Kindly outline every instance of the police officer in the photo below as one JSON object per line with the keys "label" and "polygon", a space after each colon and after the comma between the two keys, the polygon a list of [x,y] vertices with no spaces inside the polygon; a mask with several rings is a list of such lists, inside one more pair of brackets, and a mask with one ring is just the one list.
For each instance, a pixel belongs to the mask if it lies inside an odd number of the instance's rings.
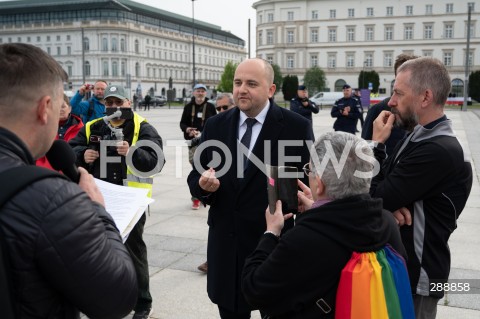
{"label": "police officer", "polygon": [[312,113],[318,114],[319,110],[318,106],[313,102],[308,99],[308,91],[305,85],[299,85],[297,91],[297,96],[291,100],[290,105],[290,110],[299,114],[312,121]]}
{"label": "police officer", "polygon": [[343,87],[343,91],[344,97],[337,100],[334,106],[331,111],[331,115],[333,118],[337,118],[335,122],[333,127],[335,131],[344,131],[355,135],[357,122],[361,115],[359,111],[357,106],[358,102],[356,98],[352,97],[352,90],[350,85],[346,84]]}

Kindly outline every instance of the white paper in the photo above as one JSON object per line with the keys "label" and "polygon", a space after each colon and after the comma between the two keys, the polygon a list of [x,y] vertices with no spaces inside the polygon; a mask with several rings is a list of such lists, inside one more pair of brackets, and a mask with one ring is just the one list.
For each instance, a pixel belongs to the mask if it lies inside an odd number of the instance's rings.
{"label": "white paper", "polygon": [[126,241],[130,232],[146,210],[149,204],[153,203],[155,201],[147,196],[149,190],[147,189],[122,186],[106,182],[99,179],[94,179],[105,200],[106,210],[112,217],[115,222],[124,242]]}

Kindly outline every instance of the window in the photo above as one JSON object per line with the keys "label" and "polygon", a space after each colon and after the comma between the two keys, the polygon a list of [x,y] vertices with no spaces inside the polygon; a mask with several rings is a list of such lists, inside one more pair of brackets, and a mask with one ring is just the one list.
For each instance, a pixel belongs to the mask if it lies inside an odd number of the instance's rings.
{"label": "window", "polygon": [[258,24],[262,24],[263,22],[263,15],[260,14],[258,17]]}
{"label": "window", "polygon": [[37,36],[36,40],[37,42],[41,42],[41,37],[39,36]]}
{"label": "window", "polygon": [[260,47],[263,43],[263,35],[262,31],[259,31],[258,34],[258,44]]}
{"label": "window", "polygon": [[328,68],[336,68],[336,54],[334,53],[329,53],[328,56],[327,60],[328,62]]}
{"label": "window", "polygon": [[287,68],[292,69],[290,68],[294,68],[294,56],[292,55],[288,55],[287,58]]}
{"label": "window", "polygon": [[270,64],[273,64],[273,55],[267,55],[266,61]]}
{"label": "window", "polygon": [[138,55],[139,51],[139,41],[137,38],[134,43],[135,43],[135,53],[137,53]]}
{"label": "window", "polygon": [[29,35],[27,38],[27,42],[31,42],[31,37]]}
{"label": "window", "polygon": [[429,50],[424,50],[423,52],[422,50],[422,55],[425,57],[432,57],[433,55],[433,51]]}
{"label": "window", "polygon": [[385,52],[384,55],[384,67],[392,67],[393,65],[393,53],[391,52]]}
{"label": "window", "polygon": [[447,3],[446,6],[446,13],[453,13],[453,3]]}
{"label": "window", "polygon": [[289,21],[293,21],[294,19],[294,13],[293,11],[289,11],[288,13],[287,11],[287,20]]}
{"label": "window", "polygon": [[267,17],[267,21],[269,22],[273,22],[274,21],[274,17],[273,13],[268,13]]}
{"label": "window", "polygon": [[47,36],[46,39],[47,42],[50,42],[50,36]]}
{"label": "window", "polygon": [[443,62],[445,66],[452,66],[452,52],[444,52],[443,55]]}
{"label": "window", "polygon": [[91,74],[91,67],[89,62],[87,61],[86,60],[84,67],[84,71],[86,76],[90,76]]}
{"label": "window", "polygon": [[[472,21],[470,23],[470,36],[471,38],[475,37],[475,23],[476,22]],[[468,34],[467,35],[468,29],[468,22],[466,22],[465,25],[465,38],[467,38]]]}
{"label": "window", "polygon": [[274,39],[273,31],[267,31],[267,44],[270,45],[274,43],[273,39]]}
{"label": "window", "polygon": [[474,12],[475,10],[475,4],[474,2],[470,2],[467,4],[467,8],[470,8],[471,6],[471,11]]}
{"label": "window", "polygon": [[72,75],[73,69],[71,65],[68,65],[67,68],[67,73],[70,78]]}
{"label": "window", "polygon": [[118,62],[114,61],[112,63],[112,76],[117,77],[118,75]]}
{"label": "window", "polygon": [[427,4],[425,10],[425,14],[428,15],[432,15],[433,11],[433,5],[429,4]]}
{"label": "window", "polygon": [[346,60],[346,64],[347,68],[353,68],[355,66],[355,62],[354,53],[347,53]]}
{"label": "window", "polygon": [[355,40],[355,28],[353,27],[347,27],[347,41],[350,42],[354,42]]}
{"label": "window", "polygon": [[386,6],[386,16],[393,16],[393,8],[392,6],[388,6],[387,8]]}
{"label": "window", "polygon": [[126,75],[126,64],[123,60],[121,63],[121,75],[122,77]]}
{"label": "window", "polygon": [[67,46],[67,55],[69,55],[70,57],[71,53],[71,47],[69,46]]}
{"label": "window", "polygon": [[368,41],[373,41],[374,39],[374,27],[372,26],[367,26],[365,29],[365,40]]}
{"label": "window", "polygon": [[424,39],[432,39],[433,37],[433,25],[431,24],[425,24],[424,27]]}
{"label": "window", "polygon": [[444,38],[453,38],[453,24],[451,23],[445,23],[444,28]]}
{"label": "window", "polygon": [[406,8],[406,15],[413,15],[413,6],[411,5],[407,5]]}
{"label": "window", "polygon": [[310,67],[317,67],[318,65],[318,56],[315,54],[310,56]]}
{"label": "window", "polygon": [[393,26],[385,26],[385,40],[393,40]]}
{"label": "window", "polygon": [[317,43],[318,41],[318,29],[312,29],[311,31],[311,35],[310,39],[312,43]]}
{"label": "window", "polygon": [[125,52],[126,49],[125,44],[125,39],[122,38],[120,41],[120,50],[121,52]]}
{"label": "window", "polygon": [[413,26],[411,25],[406,25],[404,31],[404,40],[412,40],[413,38]]}
{"label": "window", "polygon": [[364,67],[373,67],[373,53],[369,52],[367,53],[365,53]]}
{"label": "window", "polygon": [[109,74],[109,68],[108,61],[102,61],[102,75],[104,76],[108,76]]}
{"label": "window", "polygon": [[50,56],[51,54],[51,48],[49,47],[47,47],[47,52]]}
{"label": "window", "polygon": [[57,55],[61,55],[61,47],[57,47]]}
{"label": "window", "polygon": [[56,41],[61,41],[61,36],[59,35],[56,36]]}
{"label": "window", "polygon": [[66,36],[67,41],[71,41],[71,36],[69,35]]}
{"label": "window", "polygon": [[336,11],[337,10],[334,9],[330,10],[330,17],[331,19],[335,19],[336,17]]}
{"label": "window", "polygon": [[105,36],[103,39],[102,37],[102,51],[108,51],[108,40]]}
{"label": "window", "polygon": [[312,20],[317,20],[318,18],[318,12],[317,10],[313,10],[311,13],[311,16]]}
{"label": "window", "polygon": [[113,37],[115,38],[112,38],[112,41],[111,46],[112,52],[117,52],[118,50],[118,43],[117,38]]}
{"label": "window", "polygon": [[328,33],[328,41],[331,42],[335,42],[337,41],[336,36],[337,38],[336,31],[337,31],[336,28],[329,28]]}
{"label": "window", "polygon": [[135,68],[135,75],[136,77],[140,77],[140,64],[137,62],[136,61]]}
{"label": "window", "polygon": [[370,17],[374,16],[374,8],[370,7],[366,9],[367,11],[366,15],[368,16],[366,17]]}
{"label": "window", "polygon": [[354,17],[355,15],[355,9],[351,8],[349,9],[348,10],[348,17]]}
{"label": "window", "polygon": [[295,42],[294,39],[294,31],[290,31],[292,30],[288,31],[287,32],[287,43],[289,43],[290,44]]}
{"label": "window", "polygon": [[89,39],[86,37],[84,37],[84,42],[83,40],[84,47],[84,51],[89,51]]}

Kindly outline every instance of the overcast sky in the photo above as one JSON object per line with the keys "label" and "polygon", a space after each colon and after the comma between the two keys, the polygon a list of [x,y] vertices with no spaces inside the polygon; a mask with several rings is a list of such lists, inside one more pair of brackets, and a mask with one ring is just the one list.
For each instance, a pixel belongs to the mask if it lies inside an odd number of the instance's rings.
{"label": "overcast sky", "polygon": [[[255,39],[256,11],[252,8],[252,4],[259,0],[194,0],[194,6],[195,20],[201,20],[221,27],[222,30],[229,31],[235,35],[245,40],[245,47],[248,51],[248,19],[250,19],[251,47],[251,57],[255,57]],[[185,16],[191,18],[192,16],[192,0],[133,0],[137,2]]]}

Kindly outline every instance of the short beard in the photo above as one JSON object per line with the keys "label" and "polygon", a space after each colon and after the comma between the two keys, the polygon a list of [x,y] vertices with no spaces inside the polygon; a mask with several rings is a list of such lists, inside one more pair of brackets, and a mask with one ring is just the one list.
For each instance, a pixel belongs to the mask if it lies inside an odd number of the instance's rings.
{"label": "short beard", "polygon": [[413,112],[409,110],[407,114],[403,115],[402,115],[395,110],[393,112],[396,116],[395,126],[399,128],[403,129],[409,132],[412,132],[415,127],[418,123],[418,116]]}

